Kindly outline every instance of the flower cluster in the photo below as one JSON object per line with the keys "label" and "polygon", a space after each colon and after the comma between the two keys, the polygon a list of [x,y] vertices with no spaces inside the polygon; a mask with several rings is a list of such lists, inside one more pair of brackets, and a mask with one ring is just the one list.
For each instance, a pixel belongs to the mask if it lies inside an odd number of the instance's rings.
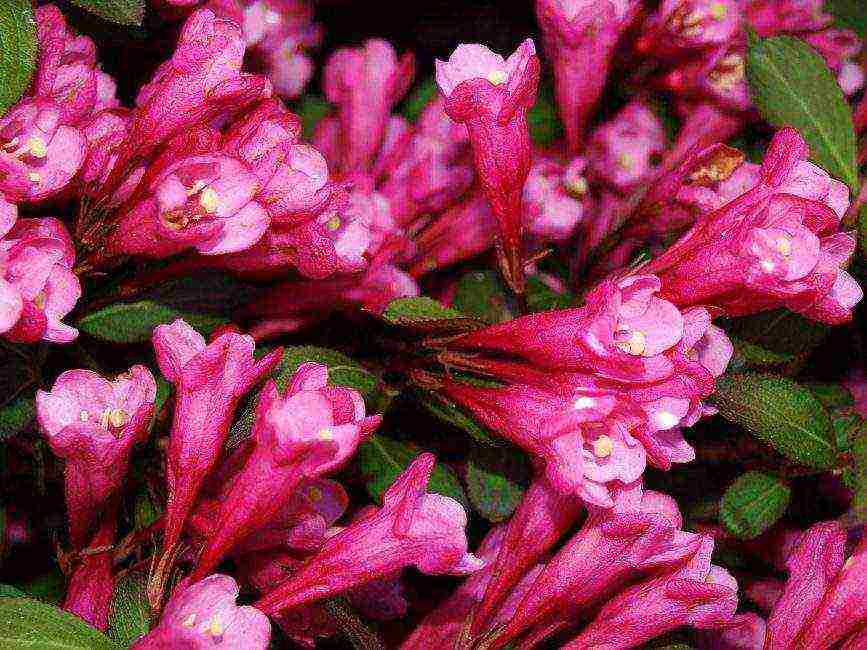
{"label": "flower cluster", "polygon": [[[105,632],[121,591],[153,614],[148,628],[129,647],[261,650],[287,643],[310,648],[337,634],[373,648],[377,631],[402,648],[627,648],[684,641],[718,649],[863,648],[867,643],[865,373],[845,362],[842,385],[831,383],[841,355],[816,353],[820,345],[864,347],[858,326],[835,338],[826,331],[857,318],[863,294],[854,225],[867,197],[817,165],[815,127],[762,129],[744,74],[746,50],[757,37],[796,36],[816,49],[847,97],[859,93],[864,81],[856,33],[835,26],[819,0],[773,2],[762,0],[536,0],[541,47],[528,37],[506,56],[471,42],[430,63],[433,77],[410,96],[417,72],[416,56],[376,37],[333,48],[318,72],[309,54],[324,38],[312,5],[305,0],[155,0],[155,29],[170,29],[174,47],[123,106],[113,79],[99,68],[94,41],[75,33],[53,4],[33,8],[39,44],[34,79],[0,119],[0,350],[8,359],[0,438],[11,438],[0,483],[26,485],[31,500],[62,483],[66,523],[7,498],[0,505],[0,556],[44,542],[43,517],[67,585],[60,607]],[[315,78],[327,107],[314,123],[296,101]],[[760,157],[723,143],[743,131],[765,147]],[[738,583],[763,614],[739,612]],[[827,503],[804,505],[791,494],[815,489]],[[867,129],[867,99],[853,112],[856,133]],[[537,133],[545,119],[563,129],[548,139]],[[713,429],[716,411],[742,428]],[[791,501],[790,518],[811,512],[795,530],[782,515]],[[744,478],[762,489],[736,491]],[[428,414],[450,425],[428,426]]]}

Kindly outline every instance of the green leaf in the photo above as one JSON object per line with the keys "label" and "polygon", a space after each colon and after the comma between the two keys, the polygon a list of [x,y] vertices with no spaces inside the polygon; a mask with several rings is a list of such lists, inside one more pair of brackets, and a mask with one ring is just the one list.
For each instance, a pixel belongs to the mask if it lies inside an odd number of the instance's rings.
{"label": "green leaf", "polygon": [[37,45],[37,33],[31,0],[3,0],[0,4],[0,115],[4,114],[9,107],[16,103],[27,89],[36,67]]}
{"label": "green leaf", "polygon": [[0,441],[10,437],[18,433],[34,419],[35,415],[35,392],[29,392],[16,398],[11,402],[0,408]]}
{"label": "green leaf", "polygon": [[809,320],[791,311],[782,309],[729,320],[724,325],[727,332],[736,344],[739,352],[756,365],[773,365],[787,363],[808,354],[825,339],[829,331],[829,327]]}
{"label": "green leaf", "polygon": [[77,325],[82,331],[100,340],[112,343],[138,343],[149,341],[156,326],[170,323],[179,318],[183,318],[188,324],[206,336],[219,326],[229,322],[227,318],[212,314],[182,312],[171,307],[150,301],[140,301],[132,303],[117,303],[103,308],[80,319]]}
{"label": "green leaf", "polygon": [[142,572],[130,572],[118,579],[115,585],[107,633],[109,637],[123,647],[128,647],[138,638],[149,632],[150,628],[150,608],[146,592],[147,582],[147,575]]}
{"label": "green leaf", "polygon": [[838,455],[832,421],[822,403],[806,388],[789,379],[771,375],[751,373],[725,375],[718,379],[714,401],[723,417],[738,424],[790,459],[805,465],[827,470],[835,465]]}
{"label": "green leaf", "polygon": [[401,112],[406,119],[411,122],[417,121],[428,104],[436,98],[439,93],[439,90],[435,79],[431,77],[419,83],[404,102]]}
{"label": "green leaf", "polygon": [[564,309],[574,306],[574,296],[568,293],[559,293],[550,288],[536,276],[532,276],[527,279],[526,288],[526,297],[529,310],[533,312],[537,312]]}
{"label": "green leaf", "polygon": [[400,298],[391,302],[386,309],[382,316],[386,321],[396,324],[410,324],[418,322],[426,322],[464,318],[464,314],[448,307],[431,298],[424,296]]}
{"label": "green leaf", "polygon": [[854,405],[854,399],[850,391],[841,385],[828,383],[814,382],[804,384],[824,406],[829,409],[836,409],[848,407]]}
{"label": "green leaf", "polygon": [[154,501],[150,494],[146,490],[142,490],[142,492],[137,495],[134,506],[133,517],[134,528],[137,530],[142,530],[153,524],[161,516],[162,511]]}
{"label": "green leaf", "polygon": [[108,21],[131,26],[141,25],[145,10],[145,0],[70,0],[76,5]]}
{"label": "green leaf", "polygon": [[433,392],[417,390],[416,394],[419,401],[426,410],[439,419],[448,424],[467,433],[477,441],[487,445],[500,446],[500,443],[490,436],[487,430],[479,424],[461,408],[445,398]]}
{"label": "green leaf", "polygon": [[26,598],[26,594],[15,586],[7,584],[0,584],[0,597]]}
{"label": "green leaf", "polygon": [[546,86],[542,86],[539,90],[538,99],[527,115],[527,120],[529,125],[531,137],[538,146],[546,146],[563,137],[564,133],[564,127],[558,116],[552,90]]}
{"label": "green leaf", "polygon": [[455,308],[464,314],[474,317],[489,323],[498,323],[513,319],[515,315],[514,306],[498,274],[493,271],[476,271],[464,275],[457,284],[454,299]]}
{"label": "green leaf", "polygon": [[791,496],[791,490],[787,484],[778,478],[762,472],[753,471],[740,476],[726,491],[720,504],[720,517],[727,530],[740,539],[753,539],[767,530],[781,518],[788,506]]}
{"label": "green leaf", "polygon": [[858,525],[867,524],[867,428],[862,428],[859,435],[855,436],[850,447],[850,454],[852,458],[851,485],[854,493],[849,512],[847,513],[846,518],[851,525]]}
{"label": "green leaf", "polygon": [[[383,494],[399,475],[422,451],[399,441],[376,434],[360,445],[357,454],[358,467],[365,478],[366,489],[374,500],[380,501]],[[428,487],[428,491],[453,498],[466,507],[467,501],[458,479],[453,470],[439,461],[433,471]]]}
{"label": "green leaf", "polygon": [[74,615],[32,599],[3,597],[0,601],[0,650],[19,650],[30,648],[41,650],[115,650],[121,647]]}
{"label": "green leaf", "polygon": [[295,107],[295,111],[301,120],[304,140],[308,140],[312,138],[317,124],[332,112],[332,105],[326,101],[323,97],[316,95],[309,94],[302,97],[300,101]]}
{"label": "green leaf", "polygon": [[826,0],[824,4],[824,10],[835,17],[836,27],[852,29],[862,38],[867,37],[867,13],[863,0]]}
{"label": "green leaf", "polygon": [[730,337],[732,343],[737,354],[741,356],[740,365],[755,368],[767,368],[780,366],[795,360],[794,356],[790,354],[776,352],[750,342],[734,337]]}
{"label": "green leaf", "polygon": [[855,194],[858,190],[857,146],[851,111],[834,76],[821,56],[802,40],[787,35],[760,40],[748,48],[747,63],[747,74],[753,99],[765,119],[777,127],[789,125],[798,129],[808,143],[813,160],[832,175],[845,181]]}
{"label": "green leaf", "polygon": [[524,487],[529,480],[530,468],[525,455],[515,448],[482,446],[477,445],[471,449],[467,463],[465,479],[469,501],[475,510],[491,523],[498,523],[507,520],[517,507],[524,493]]}

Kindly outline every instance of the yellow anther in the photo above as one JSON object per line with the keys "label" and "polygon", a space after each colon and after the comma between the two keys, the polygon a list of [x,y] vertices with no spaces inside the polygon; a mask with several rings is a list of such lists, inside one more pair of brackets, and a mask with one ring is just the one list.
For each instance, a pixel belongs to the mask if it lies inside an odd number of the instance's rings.
{"label": "yellow anther", "polygon": [[622,152],[618,157],[618,162],[619,166],[625,170],[632,170],[635,166],[636,162],[635,158],[632,154],[627,152]]}
{"label": "yellow anther", "polygon": [[579,177],[579,178],[567,184],[567,191],[574,196],[579,197],[583,196],[587,192],[588,188],[587,180],[583,177]]}
{"label": "yellow anther", "polygon": [[781,238],[777,240],[777,249],[782,255],[786,256],[790,255],[792,248],[791,244],[791,240],[785,237],[781,237]]}
{"label": "yellow anther", "polygon": [[44,158],[47,154],[47,144],[42,138],[36,137],[31,137],[27,143],[27,149],[31,155],[37,158]]}
{"label": "yellow anther", "polygon": [[129,420],[129,416],[123,409],[114,409],[108,408],[101,415],[100,422],[103,428],[119,428],[125,425]]}
{"label": "yellow anther", "polygon": [[320,501],[323,497],[323,492],[318,488],[314,486],[310,486],[307,491],[307,495],[310,500],[314,502]]}
{"label": "yellow anther", "polygon": [[220,198],[216,191],[211,188],[205,188],[201,194],[199,202],[203,209],[212,215],[218,209],[220,202]]}
{"label": "yellow anther", "polygon": [[41,182],[42,178],[40,174],[36,172],[32,172],[28,174],[28,178],[31,182],[36,183],[37,183]]}
{"label": "yellow anther", "polygon": [[499,70],[493,70],[488,74],[487,78],[489,82],[496,86],[505,83],[508,79],[508,75],[505,71]]}
{"label": "yellow anther", "polygon": [[629,338],[623,341],[618,342],[617,346],[623,351],[636,356],[643,354],[646,349],[646,335],[642,332],[638,330],[633,330],[630,334]]}
{"label": "yellow anther", "polygon": [[86,423],[89,419],[89,415],[88,411],[84,410],[81,410],[79,414],[79,419],[82,423]]}
{"label": "yellow anther", "polygon": [[713,18],[718,21],[722,21],[727,17],[728,11],[728,7],[723,3],[715,3],[710,6],[710,13]]}
{"label": "yellow anther", "polygon": [[183,627],[191,628],[195,625],[196,617],[196,613],[191,613],[182,623]]}
{"label": "yellow anther", "polygon": [[341,219],[340,219],[339,215],[334,215],[326,222],[326,226],[329,230],[333,231],[337,231],[341,227],[342,223]]}
{"label": "yellow anther", "polygon": [[224,631],[224,628],[221,623],[216,613],[212,618],[205,632],[214,637],[218,637],[222,635]]}
{"label": "yellow anther", "polygon": [[614,447],[612,439],[606,435],[602,435],[593,442],[593,449],[594,455],[600,458],[604,458],[611,455]]}
{"label": "yellow anther", "polygon": [[332,441],[334,438],[334,434],[331,428],[326,427],[319,430],[318,435],[319,439],[323,441]]}
{"label": "yellow anther", "polygon": [[39,292],[34,298],[33,303],[38,309],[43,310],[45,307],[47,300],[47,295],[43,292]]}

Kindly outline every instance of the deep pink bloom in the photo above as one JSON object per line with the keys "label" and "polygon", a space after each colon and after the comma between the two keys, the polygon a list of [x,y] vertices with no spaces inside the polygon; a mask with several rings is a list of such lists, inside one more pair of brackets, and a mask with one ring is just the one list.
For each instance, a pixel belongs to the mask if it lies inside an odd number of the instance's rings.
{"label": "deep pink bloom", "polygon": [[191,580],[195,581],[211,572],[234,546],[270,522],[287,503],[302,482],[314,479],[336,470],[353,455],[359,442],[379,425],[380,416],[364,417],[364,402],[359,393],[350,389],[328,386],[328,369],[325,365],[309,363],[298,368],[285,394],[281,397],[274,382],[268,383],[261,394],[252,432],[255,447],[241,472],[236,476],[216,518],[216,530],[208,537]]}
{"label": "deep pink bloom", "polygon": [[785,306],[810,318],[832,324],[847,321],[851,316],[851,310],[863,295],[860,286],[843,268],[856,245],[853,236],[838,231],[841,215],[846,206],[845,187],[805,160],[807,151],[803,139],[792,129],[782,129],[775,137],[767,153],[757,183],[741,196],[700,219],[680,240],[646,267],[646,271],[658,275],[662,281],[662,296],[682,308],[694,305],[712,305],[730,315],[743,315]]}
{"label": "deep pink bloom", "polygon": [[50,391],[37,391],[36,410],[39,424],[53,452],[65,461],[65,488],[72,545],[79,550],[86,543],[99,515],[112,495],[116,495],[123,485],[133,445],[144,440],[148,433],[156,391],[154,378],[144,366],[135,366],[111,382],[88,370],[71,370],[60,374]]}
{"label": "deep pink bloom", "polygon": [[[465,630],[466,621],[472,613],[475,621],[479,611],[476,609],[482,600],[488,583],[498,575],[491,565],[500,551],[505,533],[503,525],[491,529],[474,553],[488,563],[484,568],[471,575],[418,624],[413,631],[400,646],[401,650],[424,650],[428,648],[438,648],[455,647]],[[515,607],[531,584],[542,567],[538,565],[527,571],[497,614],[494,624],[505,623],[514,613]]]}
{"label": "deep pink bloom", "polygon": [[630,648],[685,625],[702,629],[722,628],[728,625],[734,615],[737,605],[737,583],[726,570],[710,563],[714,544],[712,538],[704,536],[694,536],[699,544],[690,559],[673,562],[670,570],[626,589],[605,604],[596,617],[578,636],[561,647],[571,650],[598,647],[614,650]]}
{"label": "deep pink bloom", "polygon": [[131,646],[136,650],[167,650],[171,648],[188,648],[192,650],[211,650],[217,646],[242,650],[265,650],[269,645],[271,633],[270,624],[267,617],[253,606],[236,606],[239,589],[234,579],[225,575],[216,574],[189,586],[181,586],[168,602],[158,626]]}
{"label": "deep pink bloom", "polygon": [[698,58],[688,59],[664,76],[663,85],[679,96],[695,101],[711,101],[727,111],[746,111],[753,108],[745,75],[746,67],[745,48],[741,38],[707,51]]}
{"label": "deep pink bloom", "polygon": [[525,493],[520,504],[509,520],[502,534],[502,541],[497,543],[495,560],[491,568],[484,571],[491,574],[473,617],[473,633],[480,634],[493,624],[507,599],[529,569],[542,560],[566,532],[575,524],[584,508],[583,503],[572,495],[565,495],[555,489],[543,478],[536,478]]}
{"label": "deep pink bloom", "polygon": [[345,174],[369,171],[381,146],[392,109],[407,91],[413,79],[414,57],[410,52],[398,58],[394,49],[388,42],[373,38],[359,48],[339,48],[326,62],[323,79],[323,85],[327,99],[337,106],[337,115],[340,125],[339,138],[340,146],[338,158],[330,161]]}
{"label": "deep pink bloom", "polygon": [[845,531],[834,521],[815,525],[803,534],[797,547],[787,560],[789,579],[783,592],[775,603],[767,625],[766,650],[781,650],[797,646],[796,640],[805,623],[817,610],[831,584],[843,566],[846,537]]}
{"label": "deep pink bloom", "polygon": [[639,101],[633,101],[620,111],[613,119],[597,128],[593,133],[590,139],[588,152],[589,170],[593,177],[609,185],[618,192],[627,193],[652,176],[657,165],[661,162],[666,146],[666,141],[662,123],[650,109]]}
{"label": "deep pink bloom", "polygon": [[115,581],[113,562],[113,545],[115,538],[117,515],[116,503],[109,506],[103,514],[99,529],[91,540],[88,548],[82,551],[81,562],[73,571],[63,603],[63,609],[77,615],[92,626],[103,631],[107,629],[112,606]]}
{"label": "deep pink bloom", "polygon": [[452,120],[466,125],[472,145],[478,178],[491,204],[498,226],[498,250],[502,269],[509,283],[517,293],[523,293],[524,281],[522,240],[524,228],[521,203],[523,190],[530,168],[532,152],[526,113],[536,101],[540,65],[532,40],[528,39],[506,60],[481,45],[461,45],[452,54],[447,62],[436,60],[436,78],[441,92],[446,99],[445,110]]}
{"label": "deep pink bloom", "polygon": [[201,335],[181,319],[169,325],[160,325],[154,330],[153,341],[159,366],[165,378],[176,386],[177,396],[167,458],[166,472],[169,491],[169,498],[166,512],[165,549],[172,550],[178,542],[185,522],[191,511],[205,477],[214,467],[219,457],[238,403],[245,393],[268,374],[280,360],[283,351],[279,348],[257,360],[253,358],[254,343],[251,337],[232,332],[223,333],[208,345]]}
{"label": "deep pink bloom", "polygon": [[150,257],[167,257],[192,247],[202,254],[213,255],[237,252],[250,248],[263,236],[270,222],[270,217],[261,203],[255,199],[259,185],[256,177],[245,162],[227,154],[216,153],[181,157],[159,173],[148,185],[145,196],[121,218],[109,246],[117,253],[143,255]]}
{"label": "deep pink bloom", "polygon": [[118,159],[120,149],[126,139],[131,118],[129,112],[123,109],[101,111],[90,120],[82,125],[81,130],[87,141],[87,153],[79,175],[79,181],[87,188],[103,186],[108,179]]}
{"label": "deep pink bloom", "polygon": [[25,98],[0,118],[0,191],[12,200],[32,202],[42,200],[58,193],[66,187],[78,171],[84,159],[87,141],[77,128],[63,124],[61,108],[51,100],[39,98]]}
{"label": "deep pink bloom", "polygon": [[764,37],[773,36],[781,33],[802,32],[809,32],[823,29],[832,23],[833,17],[824,11],[822,0],[750,0],[742,3],[751,27],[757,31],[760,36]]}
{"label": "deep pink bloom", "polygon": [[643,27],[643,32],[635,47],[642,53],[651,53],[656,56],[669,57],[680,54],[685,51],[703,49],[724,44],[737,34],[742,18],[739,0],[664,0],[657,11],[649,18]]}
{"label": "deep pink bloom", "polygon": [[399,476],[383,496],[383,505],[333,537],[288,580],[257,602],[257,607],[268,613],[274,613],[335,595],[377,578],[391,575],[409,565],[414,565],[423,572],[435,574],[445,573],[460,574],[471,573],[483,566],[483,562],[468,552],[464,529],[467,519],[463,507],[451,498],[425,492],[436,459],[431,454],[422,454]]}
{"label": "deep pink bloom", "polygon": [[671,498],[661,494],[643,490],[639,485],[622,492],[612,510],[601,510],[591,507],[583,526],[548,562],[519,605],[514,617],[498,634],[498,645],[514,639],[535,626],[541,625],[546,628],[553,623],[570,621],[580,612],[607,594],[625,586],[649,569],[672,565],[690,556],[696,549],[699,537],[679,531],[682,523],[676,504]]}
{"label": "deep pink bloom", "polygon": [[31,343],[41,340],[58,343],[69,343],[78,336],[77,329],[60,322],[72,309],[82,294],[79,280],[72,270],[75,259],[74,245],[62,222],[54,218],[18,219],[13,226],[9,221],[10,210],[6,207],[5,225],[12,226],[0,241],[0,286],[3,292],[3,309],[0,330],[5,338],[15,341]]}
{"label": "deep pink bloom", "polygon": [[549,243],[564,243],[569,240],[578,225],[586,220],[592,208],[592,203],[588,192],[587,181],[579,170],[583,170],[585,162],[583,158],[576,158],[567,165],[553,157],[538,156],[532,164],[523,195],[526,229],[534,243],[542,245]]}
{"label": "deep pink bloom", "polygon": [[536,12],[544,38],[544,44],[554,68],[556,97],[560,116],[565,126],[566,138],[570,151],[577,154],[583,142],[585,127],[603,90],[610,68],[615,46],[620,36],[632,21],[641,4],[633,0],[605,0],[601,2],[584,0],[536,0]]}

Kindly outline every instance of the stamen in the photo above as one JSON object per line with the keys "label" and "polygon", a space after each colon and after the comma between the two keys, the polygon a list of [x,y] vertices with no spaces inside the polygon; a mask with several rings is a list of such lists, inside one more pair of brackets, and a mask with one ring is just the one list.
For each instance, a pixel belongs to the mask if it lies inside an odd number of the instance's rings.
{"label": "stamen", "polygon": [[600,458],[604,458],[611,455],[614,447],[612,439],[606,435],[602,435],[592,443],[594,455]]}
{"label": "stamen", "polygon": [[508,75],[505,71],[499,70],[493,70],[488,74],[487,78],[489,82],[496,86],[500,85],[504,83],[508,80]]}

